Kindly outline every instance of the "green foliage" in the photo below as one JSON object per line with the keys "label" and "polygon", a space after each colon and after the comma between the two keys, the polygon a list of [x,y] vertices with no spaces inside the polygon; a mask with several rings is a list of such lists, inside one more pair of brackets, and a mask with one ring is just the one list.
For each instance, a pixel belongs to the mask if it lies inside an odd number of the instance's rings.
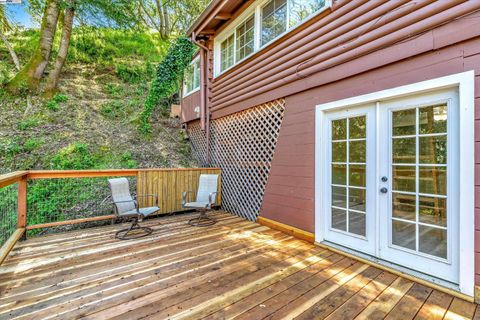
{"label": "green foliage", "polygon": [[152,63],[148,62],[144,65],[137,66],[139,65],[118,64],[116,67],[116,73],[118,77],[127,83],[133,84],[138,83],[146,79],[150,79],[153,74],[153,69],[151,64]]}
{"label": "green foliage", "polygon": [[31,128],[35,127],[39,125],[39,121],[38,119],[34,117],[32,117],[25,119],[21,120],[18,124],[18,129],[24,131],[25,131]]}
{"label": "green foliage", "polygon": [[120,116],[120,111],[121,111],[123,107],[123,103],[119,100],[114,100],[116,101],[109,102],[103,105],[102,106],[100,110],[103,115],[108,117],[115,118]]}
{"label": "green foliage", "polygon": [[137,163],[133,158],[133,156],[131,152],[125,152],[125,153],[121,155],[121,160],[123,169],[124,168],[128,168],[130,169],[135,168],[139,165]]}
{"label": "green foliage", "polygon": [[88,145],[83,143],[75,143],[69,145],[61,150],[53,157],[51,161],[51,165],[53,169],[66,170],[78,170],[89,169],[93,168],[95,164],[95,160],[94,156],[90,150]]}
{"label": "green foliage", "polygon": [[111,95],[115,97],[119,96],[122,90],[122,89],[119,85],[110,82],[105,85],[105,90]]}
{"label": "green foliage", "polygon": [[33,151],[34,150],[41,146],[43,143],[43,141],[41,139],[37,138],[30,138],[26,140],[24,144],[24,151],[29,152]]}
{"label": "green foliage", "polygon": [[59,109],[59,104],[68,101],[68,96],[63,94],[58,93],[50,100],[46,102],[45,106],[50,110],[53,111],[58,111]]}
{"label": "green foliage", "polygon": [[156,107],[160,105],[165,110],[168,106],[166,102],[173,94],[179,90],[181,80],[185,70],[189,65],[195,50],[194,46],[188,38],[181,37],[172,45],[163,61],[157,66],[156,75],[152,82],[150,90],[144,105],[144,109],[140,118],[140,132],[147,133],[151,132],[151,126],[149,120]]}
{"label": "green foliage", "polygon": [[92,63],[108,66],[114,66],[120,63],[127,62],[131,65],[140,61],[143,65],[145,62],[158,62],[163,54],[168,43],[157,40],[154,35],[147,32],[114,29],[110,28],[98,28],[85,26],[74,28],[67,59],[69,62]]}
{"label": "green foliage", "polygon": [[0,61],[0,86],[6,84],[8,80],[12,75],[12,71],[13,71],[6,62],[2,61]]}

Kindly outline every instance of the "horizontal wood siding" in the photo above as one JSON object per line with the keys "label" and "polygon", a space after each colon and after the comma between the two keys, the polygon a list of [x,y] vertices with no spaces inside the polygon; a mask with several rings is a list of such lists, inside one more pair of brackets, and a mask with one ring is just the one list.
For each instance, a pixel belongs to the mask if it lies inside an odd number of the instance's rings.
{"label": "horizontal wood siding", "polygon": [[[475,37],[480,36],[480,13],[474,11],[480,9],[480,1],[356,1],[340,0],[335,2],[331,11],[304,29],[290,33],[281,41],[261,51],[226,73],[214,79],[211,86],[212,96],[210,107],[213,118],[221,117],[265,102],[295,94],[308,89],[328,84],[418,55],[440,49]],[[457,57],[463,57],[463,52],[457,51]]]}
{"label": "horizontal wood siding", "polygon": [[470,70],[475,70],[476,76],[475,103],[476,111],[475,130],[476,152],[476,168],[475,172],[476,180],[475,204],[476,226],[475,246],[476,256],[476,283],[480,285],[480,37],[428,53],[427,53],[340,81],[322,86],[286,97],[286,107],[284,119],[280,132],[261,211],[261,216],[290,225],[309,232],[314,232],[314,132],[315,124],[314,111],[315,105],[360,95]]}
{"label": "horizontal wood siding", "polygon": [[195,112],[195,108],[200,108],[200,92],[199,90],[183,98],[181,102],[181,119],[183,123],[194,120],[199,119],[199,113]]}

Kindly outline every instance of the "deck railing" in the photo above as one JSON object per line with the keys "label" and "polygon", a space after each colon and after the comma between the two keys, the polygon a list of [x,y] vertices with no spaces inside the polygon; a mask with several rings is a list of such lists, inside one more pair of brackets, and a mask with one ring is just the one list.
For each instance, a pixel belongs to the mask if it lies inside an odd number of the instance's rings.
{"label": "deck railing", "polygon": [[[220,174],[221,170],[217,168],[184,168],[180,169],[135,169],[113,170],[76,170],[54,171],[23,171],[0,175],[0,265],[15,244],[27,231],[29,235],[34,235],[46,230],[62,231],[73,228],[94,226],[103,223],[109,223],[115,219],[107,179],[113,177],[128,177],[130,184],[131,192],[139,194],[154,194],[158,195],[160,211],[156,214],[163,214],[182,211],[181,200],[183,191],[197,189],[199,176],[203,173]],[[140,206],[148,206],[153,205],[152,199],[140,198]],[[219,182],[219,204],[221,204],[221,190]]]}

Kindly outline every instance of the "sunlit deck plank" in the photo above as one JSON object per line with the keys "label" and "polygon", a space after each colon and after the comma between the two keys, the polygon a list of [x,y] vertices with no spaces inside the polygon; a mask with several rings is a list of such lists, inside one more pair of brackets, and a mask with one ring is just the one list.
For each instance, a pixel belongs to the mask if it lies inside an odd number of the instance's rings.
{"label": "sunlit deck plank", "polygon": [[94,228],[34,238],[18,243],[4,266],[0,267],[0,319],[63,319],[68,318],[103,319],[135,319],[139,318],[160,319],[284,319],[288,318],[307,319],[344,319],[363,318],[414,319],[471,318],[478,315],[477,306],[342,255],[297,239],[283,233],[225,213],[213,213],[218,220],[216,225],[205,228],[190,227],[186,222],[192,215],[181,215],[143,221],[155,231],[150,237],[129,241],[120,241],[114,238],[114,232],[122,226],[117,225]]}

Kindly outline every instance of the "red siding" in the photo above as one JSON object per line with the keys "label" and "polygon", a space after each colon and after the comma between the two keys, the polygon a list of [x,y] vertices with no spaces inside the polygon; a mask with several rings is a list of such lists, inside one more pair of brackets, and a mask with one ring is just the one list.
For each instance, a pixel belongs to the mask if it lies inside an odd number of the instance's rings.
{"label": "red siding", "polygon": [[194,120],[199,119],[199,114],[194,111],[196,107],[200,108],[200,91],[197,91],[183,98],[181,104],[181,118],[182,122],[188,122]]}
{"label": "red siding", "polygon": [[480,37],[472,40],[412,58],[330,84],[322,86],[293,95],[286,98],[286,109],[284,119],[276,149],[261,211],[261,216],[274,220],[314,233],[314,106],[319,104],[364,94],[469,70],[476,70],[476,126],[475,130],[476,152],[476,166],[475,175],[476,179],[475,204],[476,233],[475,238],[476,264],[476,283],[480,285]]}

